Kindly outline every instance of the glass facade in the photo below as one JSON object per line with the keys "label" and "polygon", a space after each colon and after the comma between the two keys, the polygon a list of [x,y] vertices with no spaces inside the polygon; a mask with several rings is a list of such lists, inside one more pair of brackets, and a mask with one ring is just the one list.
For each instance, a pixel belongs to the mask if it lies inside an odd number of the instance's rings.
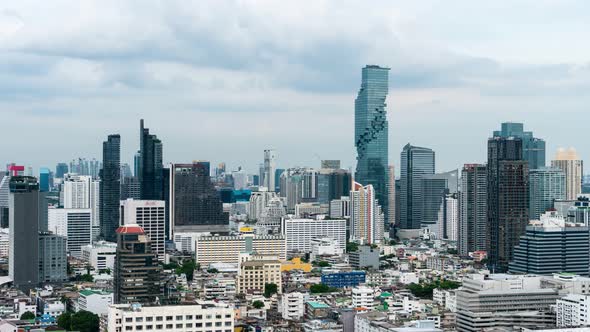
{"label": "glass facade", "polygon": [[386,99],[388,92],[388,78],[390,69],[372,65],[368,65],[362,69],[362,79],[361,86],[355,101],[355,144],[357,151],[357,164],[355,180],[364,186],[371,184],[374,188],[378,200],[387,217],[388,193],[387,185],[388,181],[388,125],[386,109]]}
{"label": "glass facade", "polygon": [[423,191],[422,184],[422,178],[426,175],[430,175],[434,174],[435,168],[435,154],[433,150],[427,148],[414,146],[407,144],[403,149],[401,154],[399,207],[400,213],[400,228],[405,229],[420,229],[422,224],[422,209],[423,211],[422,200]]}
{"label": "glass facade", "polygon": [[521,123],[510,123],[501,123],[501,131],[494,131],[494,137],[505,137],[503,138],[511,137],[520,138],[522,142],[523,159],[528,161],[529,165],[529,169],[537,169],[546,166],[546,145],[545,140],[533,137],[533,132],[529,131],[524,131],[524,125]]}
{"label": "glass facade", "polygon": [[163,165],[162,161],[163,153],[163,147],[162,142],[158,139],[156,135],[151,135],[148,128],[144,128],[144,123],[142,119],[140,122],[140,136],[139,177],[141,197],[142,200],[163,200]]}
{"label": "glass facade", "polygon": [[554,207],[552,203],[556,200],[564,200],[566,197],[566,187],[565,174],[561,169],[555,168],[542,168],[530,170],[529,177],[530,188],[529,189],[529,198],[530,220],[538,220],[542,214]]}
{"label": "glass facade", "polygon": [[120,186],[120,148],[121,140],[120,135],[109,135],[107,141],[103,142],[103,166],[100,172],[101,183],[100,188],[100,229],[102,238],[111,242],[116,242],[116,230],[119,224]]}

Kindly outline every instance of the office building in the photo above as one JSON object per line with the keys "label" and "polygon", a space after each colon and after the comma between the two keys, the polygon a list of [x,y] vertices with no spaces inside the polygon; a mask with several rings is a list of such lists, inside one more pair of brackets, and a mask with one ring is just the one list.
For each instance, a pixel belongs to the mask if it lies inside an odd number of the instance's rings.
{"label": "office building", "polygon": [[270,149],[266,149],[268,150],[264,150],[264,168],[262,180],[262,185],[266,187],[270,191],[275,191],[275,180],[276,160],[275,151]]}
{"label": "office building", "polygon": [[437,229],[436,234],[438,238],[451,241],[457,241],[458,237],[459,217],[459,193],[446,193],[443,197],[438,214]]}
{"label": "office building", "polygon": [[583,162],[579,157],[575,149],[571,148],[567,149],[560,148],[557,152],[555,159],[551,161],[551,167],[560,169],[565,173],[566,189],[566,200],[573,200],[577,199],[578,195],[582,193],[581,184],[582,186],[583,172]]}
{"label": "office building", "polygon": [[321,204],[327,204],[331,201],[348,195],[351,189],[352,181],[352,175],[349,171],[341,169],[320,169],[317,173],[317,202]]}
{"label": "office building", "polygon": [[466,276],[463,280],[463,287],[457,290],[457,331],[461,332],[466,331],[475,332],[495,328],[501,328],[510,329],[514,327],[534,329],[555,325],[555,316],[551,312],[551,308],[559,297],[557,290],[550,288],[541,288],[541,276],[517,276],[501,274],[489,275],[473,274]]}
{"label": "office building", "polygon": [[526,232],[521,237],[518,245],[514,249],[513,259],[509,266],[509,271],[513,273],[546,275],[550,275],[561,272],[565,272],[588,276],[589,272],[590,252],[590,233],[587,225],[566,222],[564,218],[558,215],[556,211],[549,211],[540,216],[540,220],[532,220],[526,228]]}
{"label": "office building", "polygon": [[157,256],[151,247],[151,242],[141,227],[136,224],[127,224],[120,227],[116,230],[117,238],[117,247],[114,272],[114,299],[115,303],[155,303],[156,299],[163,297],[163,289],[161,284],[160,275],[161,268],[158,262]]}
{"label": "office building", "polygon": [[39,232],[39,283],[60,283],[68,280],[67,267],[67,241],[66,237],[50,233],[51,232]]}
{"label": "office building", "polygon": [[320,238],[327,237],[337,241],[339,247],[343,250],[346,248],[347,239],[346,226],[347,222],[343,219],[324,219],[320,217],[313,219],[304,219],[294,218],[287,216],[282,219],[282,223],[281,230],[286,240],[287,252],[311,253],[311,242],[313,238]]}
{"label": "office building", "polygon": [[226,304],[222,303],[209,302],[200,304],[190,305],[146,306],[134,304],[125,304],[109,305],[108,312],[102,331],[121,331],[158,330],[184,332],[212,330],[226,332],[234,332],[234,309]]}
{"label": "office building", "polygon": [[277,293],[281,295],[282,291],[281,262],[278,260],[278,256],[272,256],[260,255],[253,253],[241,253],[238,265],[238,274],[236,278],[236,292],[246,294],[256,293],[259,294],[264,293],[266,283],[267,284],[273,284],[277,285]]}
{"label": "office building", "polygon": [[81,258],[84,261],[97,271],[109,269],[112,270],[114,269],[114,265],[116,253],[117,245],[116,243],[106,242],[102,241],[98,241],[86,246],[82,247]]}
{"label": "office building", "polygon": [[196,161],[191,164],[172,164],[170,167],[170,208],[169,213],[170,227],[174,232],[178,231],[183,232],[201,232],[224,233],[228,232],[229,222],[229,214],[223,211],[223,205],[219,193],[211,181],[210,176],[210,166],[209,162],[201,161]]}
{"label": "office building", "polygon": [[423,208],[422,203],[423,197],[422,178],[426,175],[433,175],[435,172],[435,154],[433,150],[422,147],[413,146],[408,143],[401,152],[400,183],[399,208],[400,206],[400,229],[420,229],[422,225],[422,212]]}
{"label": "office building", "polygon": [[388,206],[388,219],[389,227],[393,227],[396,222],[396,188],[395,169],[393,165],[390,164],[388,174],[389,178],[388,185],[388,197],[389,201]]}
{"label": "office building", "polygon": [[55,234],[67,237],[67,251],[69,255],[77,258],[81,258],[81,251],[83,247],[92,243],[92,213],[91,209],[69,209],[53,208],[48,210],[48,220],[49,230]]}
{"label": "office building", "polygon": [[544,167],[542,168],[529,170],[529,205],[530,219],[538,220],[542,214],[549,210],[553,209],[553,204],[555,200],[564,200],[566,197],[566,179],[565,174],[561,169],[555,168],[548,168]]}
{"label": "office building", "polygon": [[152,250],[158,257],[158,261],[164,261],[165,255],[165,202],[153,200],[138,200],[128,199],[121,202],[121,225],[136,224],[140,226],[151,241]]}
{"label": "office building", "polygon": [[132,199],[140,200],[141,194],[140,187],[140,183],[137,177],[132,176],[130,177],[123,177],[121,181],[121,200]]}
{"label": "office building", "polygon": [[149,129],[144,127],[144,120],[140,119],[140,154],[139,158],[140,164],[138,177],[140,184],[140,196],[142,200],[162,200],[164,196],[163,160],[163,145],[160,139],[156,135],[150,134]]}
{"label": "office building", "polygon": [[101,169],[101,162],[95,159],[89,160],[85,158],[76,158],[71,161],[69,165],[69,173],[86,176],[90,176],[95,179],[98,178],[100,169]]}
{"label": "office building", "polygon": [[67,164],[65,163],[59,163],[56,165],[55,178],[61,179],[63,178],[65,174],[69,173],[69,168]]}
{"label": "office building", "polygon": [[0,228],[0,258],[7,259],[9,255],[10,242],[9,237],[9,229],[7,228]]}
{"label": "office building", "polygon": [[460,214],[457,243],[458,252],[461,257],[468,257],[471,252],[486,250],[487,226],[487,166],[480,164],[464,164],[461,175],[460,210]]}
{"label": "office building", "polygon": [[100,206],[99,211],[100,229],[101,237],[105,240],[112,242],[116,242],[116,230],[119,225],[120,177],[120,152],[121,140],[120,135],[109,135],[107,141],[103,142],[103,162],[100,174],[101,181],[100,186]]}
{"label": "office building", "polygon": [[285,170],[286,169],[276,169],[275,172],[275,188],[274,192],[278,193],[280,190],[280,178],[282,174]]}
{"label": "office building", "polygon": [[506,271],[508,264],[512,259],[513,248],[518,244],[520,237],[524,232],[529,220],[528,200],[529,190],[529,175],[528,162],[522,158],[522,139],[511,137],[506,138],[500,137],[493,137],[488,140],[488,180],[487,185],[488,197],[487,250],[490,267],[498,272]]}
{"label": "office building", "polygon": [[43,192],[47,192],[51,190],[53,186],[53,174],[49,169],[45,167],[41,167],[39,171],[39,191]]}
{"label": "office building", "polygon": [[365,186],[372,185],[375,191],[376,197],[383,209],[385,216],[387,216],[388,192],[388,167],[389,163],[388,154],[388,124],[386,106],[386,99],[388,91],[389,68],[372,65],[367,65],[362,70],[361,86],[355,101],[355,145],[357,152],[357,163],[355,177],[355,181]]}
{"label": "office building", "polygon": [[236,190],[242,190],[247,188],[248,186],[248,175],[245,170],[244,170],[240,167],[237,171],[233,171],[232,174],[233,184],[233,188]]}
{"label": "office building", "polygon": [[584,327],[590,326],[590,295],[574,294],[569,294],[558,300],[555,307],[556,311],[557,321],[556,326],[559,328]]}
{"label": "office building", "polygon": [[370,246],[359,246],[358,250],[353,252],[349,252],[349,263],[352,268],[360,270],[361,269],[369,268],[377,270],[379,269],[379,260],[380,250],[377,248],[373,248]]}
{"label": "office building", "polygon": [[9,184],[9,230],[9,276],[13,281],[14,286],[26,292],[30,289],[37,286],[39,279],[39,254],[40,208],[41,210],[40,202],[39,185],[36,178],[27,176],[11,176]]}
{"label": "office building", "polygon": [[506,122],[501,124],[501,130],[497,131],[494,131],[493,136],[504,138],[512,137],[521,139],[522,143],[522,155],[524,160],[528,161],[529,169],[538,169],[546,166],[546,145],[543,139],[533,137],[533,132],[529,131],[524,131],[524,125],[521,123]]}
{"label": "office building", "polygon": [[92,176],[86,175],[66,174],[62,184],[63,200],[62,204],[65,209],[91,209],[93,240],[96,240],[100,234],[100,181],[92,178]]}
{"label": "office building", "polygon": [[[299,218],[307,218],[312,217],[318,215],[327,215],[329,212],[329,204],[323,204],[317,203],[300,203],[295,206],[295,216]],[[286,213],[282,215],[283,217]]]}
{"label": "office building", "polygon": [[286,242],[284,236],[255,236],[251,234],[246,234],[237,236],[206,236],[198,237],[196,241],[196,262],[203,266],[207,266],[212,263],[224,263],[237,264],[239,261],[239,254],[245,252],[254,252],[260,255],[271,256],[277,256],[279,260],[284,261],[287,257]]}
{"label": "office building", "polygon": [[350,196],[341,196],[341,198],[330,201],[329,212],[329,216],[334,219],[338,218],[349,219],[351,214],[350,209]]}
{"label": "office building", "polygon": [[276,197],[270,199],[267,204],[262,213],[255,226],[256,228],[257,234],[262,235],[271,234],[275,234],[280,232],[281,218],[286,215],[286,211],[283,202],[280,198]]}
{"label": "office building", "polygon": [[329,169],[336,170],[341,169],[341,161],[339,160],[321,160],[320,164],[320,168],[323,169]]}
{"label": "office building", "polygon": [[433,229],[436,227],[442,202],[445,194],[450,193],[450,194],[458,192],[458,185],[459,179],[458,170],[454,170],[448,172],[429,175],[424,175],[421,180],[422,190],[421,198],[422,197],[421,227],[427,227]]}
{"label": "office building", "polygon": [[269,201],[273,199],[278,198],[278,195],[274,192],[270,192],[266,191],[256,191],[252,192],[249,200],[248,215],[249,219],[254,221],[258,221],[261,217],[267,206]]}
{"label": "office building", "polygon": [[351,224],[350,231],[351,229],[350,238],[363,244],[381,244],[384,234],[384,214],[381,208],[380,202],[376,199],[376,194],[371,184],[363,187],[359,182],[354,182],[354,188],[350,193],[351,218],[350,221]]}
{"label": "office building", "polygon": [[355,287],[366,282],[366,271],[351,271],[349,272],[344,272],[326,273],[321,276],[321,283],[326,285],[330,287],[339,288]]}
{"label": "office building", "polygon": [[6,173],[0,171],[0,228],[8,228],[9,220],[9,196],[10,192],[9,187],[10,177],[10,172],[7,171]]}

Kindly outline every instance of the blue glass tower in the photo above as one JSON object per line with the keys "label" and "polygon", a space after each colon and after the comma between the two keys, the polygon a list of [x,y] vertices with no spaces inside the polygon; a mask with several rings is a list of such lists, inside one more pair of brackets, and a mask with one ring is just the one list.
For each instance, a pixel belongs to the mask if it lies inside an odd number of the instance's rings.
{"label": "blue glass tower", "polygon": [[40,167],[39,186],[39,191],[44,192],[49,192],[52,184],[52,176],[51,172],[48,168],[42,167],[41,169]]}
{"label": "blue glass tower", "polygon": [[501,130],[493,132],[493,137],[501,137],[505,138],[510,137],[520,138],[522,142],[523,159],[528,161],[529,165],[529,169],[538,169],[546,166],[546,144],[544,140],[539,138],[535,138],[532,131],[524,131],[524,125],[521,123],[506,122],[501,124]]}
{"label": "blue glass tower", "polygon": [[[386,109],[386,99],[388,91],[388,78],[390,69],[374,65],[367,65],[362,70],[362,79],[361,86],[355,101],[355,145],[357,149],[357,164],[355,180],[364,186],[371,184],[374,188],[378,200],[384,211],[384,215],[388,216],[388,142],[388,125]],[[386,225],[390,222],[386,219]]]}

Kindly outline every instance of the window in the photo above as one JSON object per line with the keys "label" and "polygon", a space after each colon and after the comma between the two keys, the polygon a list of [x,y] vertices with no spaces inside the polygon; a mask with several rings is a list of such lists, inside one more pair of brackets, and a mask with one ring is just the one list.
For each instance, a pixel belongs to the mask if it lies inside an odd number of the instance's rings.
{"label": "window", "polygon": [[143,317],[136,317],[135,321],[138,322],[143,322]]}
{"label": "window", "polygon": [[173,316],[166,316],[166,321],[170,321],[173,320]]}
{"label": "window", "polygon": [[215,322],[215,326],[217,327],[222,326],[222,322]]}
{"label": "window", "polygon": [[133,328],[132,326],[126,326],[125,329],[126,331],[130,331],[134,329]]}
{"label": "window", "polygon": [[132,317],[129,317],[125,318],[125,321],[128,322],[132,322],[133,318],[132,320]]}
{"label": "window", "polygon": [[183,318],[183,316],[182,315],[178,315],[177,317],[176,315],[176,320],[182,320]]}
{"label": "window", "polygon": [[143,326],[139,325],[137,325],[136,328],[136,330],[143,330]]}
{"label": "window", "polygon": [[188,323],[184,326],[187,328],[192,328],[193,323],[192,325],[192,323]]}
{"label": "window", "polygon": [[203,316],[202,318],[202,315],[197,315],[196,314],[195,319],[200,320],[202,320]]}
{"label": "window", "polygon": [[182,329],[183,328],[183,324],[176,324],[176,328],[178,329]]}
{"label": "window", "polygon": [[146,322],[152,322],[153,321],[153,317],[146,317]]}
{"label": "window", "polygon": [[166,324],[166,329],[172,329],[173,328],[173,324]]}
{"label": "window", "polygon": [[212,325],[212,323],[210,322],[206,322],[205,326],[207,327],[211,327]]}
{"label": "window", "polygon": [[191,315],[186,315],[185,318],[187,320],[192,320],[193,318],[193,316]]}
{"label": "window", "polygon": [[163,317],[161,316],[157,316],[156,319],[156,321],[163,321]]}
{"label": "window", "polygon": [[195,327],[200,327],[198,328],[202,327],[202,323],[195,323]]}
{"label": "window", "polygon": [[163,329],[163,325],[162,324],[158,324],[157,326],[156,324],[156,329],[159,330]]}

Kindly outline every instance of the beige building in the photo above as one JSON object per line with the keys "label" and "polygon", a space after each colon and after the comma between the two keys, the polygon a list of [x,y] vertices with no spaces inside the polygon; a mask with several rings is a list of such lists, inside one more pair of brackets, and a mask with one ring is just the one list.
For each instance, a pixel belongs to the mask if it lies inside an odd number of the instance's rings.
{"label": "beige building", "polygon": [[286,244],[284,236],[255,236],[252,234],[245,234],[237,236],[209,236],[197,238],[196,243],[196,262],[203,266],[207,266],[212,263],[227,263],[238,264],[240,253],[247,252],[255,252],[261,255],[266,255],[277,256],[280,261],[286,261]]}
{"label": "beige building", "polygon": [[583,173],[583,162],[579,157],[575,149],[573,148],[566,149],[560,148],[557,152],[555,159],[551,161],[551,166],[554,168],[559,168],[565,173],[566,179],[566,200],[576,200],[578,196],[582,191],[581,188]]}
{"label": "beige building", "polygon": [[237,283],[237,293],[252,293],[264,292],[265,284],[276,284],[278,293],[282,293],[281,264],[277,256],[260,255],[255,254],[244,253],[240,255],[240,260],[238,268]]}

